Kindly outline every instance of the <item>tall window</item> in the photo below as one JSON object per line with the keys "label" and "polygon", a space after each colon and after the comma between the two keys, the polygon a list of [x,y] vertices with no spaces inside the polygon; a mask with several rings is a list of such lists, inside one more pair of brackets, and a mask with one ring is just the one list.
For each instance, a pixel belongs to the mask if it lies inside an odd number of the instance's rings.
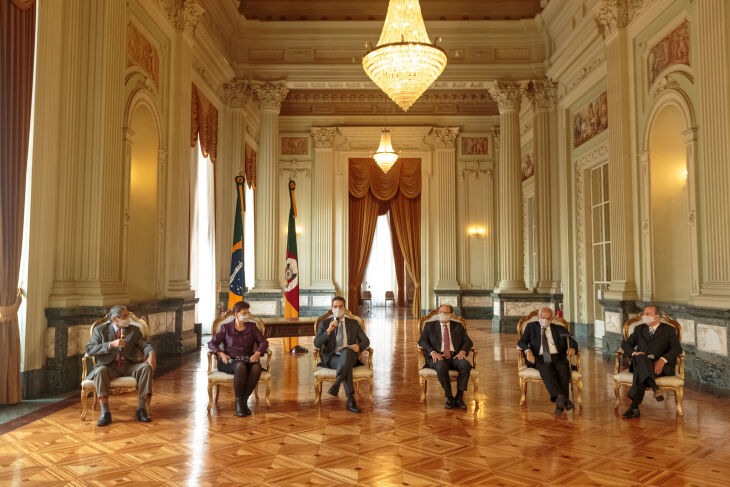
{"label": "tall window", "polygon": [[215,252],[214,211],[215,206],[214,183],[214,167],[208,158],[203,156],[198,141],[192,161],[191,176],[193,216],[191,246],[191,285],[199,300],[196,307],[196,322],[202,323],[202,330],[204,334],[209,333],[215,316],[216,308]]}
{"label": "tall window", "polygon": [[254,199],[254,189],[249,189],[247,185],[244,189],[245,208],[244,233],[244,242],[243,240],[244,256],[245,285],[248,290],[252,289],[255,284],[255,269],[254,246],[255,239],[254,236]]}
{"label": "tall window", "polygon": [[610,208],[608,178],[608,163],[606,162],[592,169],[590,177],[591,185],[591,217],[592,239],[593,299],[593,315],[595,330],[595,336],[598,338],[603,336],[605,331],[604,324],[604,310],[598,300],[604,296],[611,279],[610,271],[611,261],[610,246],[611,242],[610,233],[610,219],[609,214]]}
{"label": "tall window", "polygon": [[390,222],[388,214],[378,216],[371,250],[363,284],[363,291],[369,290],[372,294],[372,306],[381,306],[385,305],[385,295],[386,291],[397,292],[397,280],[395,272],[395,265],[392,246]]}

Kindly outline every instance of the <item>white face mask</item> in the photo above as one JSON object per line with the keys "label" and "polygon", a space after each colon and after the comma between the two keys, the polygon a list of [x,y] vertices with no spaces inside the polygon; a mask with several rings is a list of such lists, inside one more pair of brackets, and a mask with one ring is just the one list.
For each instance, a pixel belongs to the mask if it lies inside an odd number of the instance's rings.
{"label": "white face mask", "polygon": [[444,323],[450,321],[450,313],[439,312],[438,314],[438,318],[439,322]]}
{"label": "white face mask", "polygon": [[250,317],[249,313],[241,313],[238,315],[239,321],[248,321]]}
{"label": "white face mask", "polygon": [[333,316],[339,319],[340,317],[341,319],[344,315],[344,309],[338,308],[334,308],[333,311]]}
{"label": "white face mask", "polygon": [[122,328],[127,328],[130,324],[130,319],[124,319],[126,320],[118,319],[117,322],[117,327]]}
{"label": "white face mask", "polygon": [[655,317],[656,316],[644,315],[642,317],[642,321],[644,324],[651,325],[654,323]]}
{"label": "white face mask", "polygon": [[546,318],[541,318],[537,321],[539,321],[541,327],[543,328],[547,328],[550,323],[551,320]]}

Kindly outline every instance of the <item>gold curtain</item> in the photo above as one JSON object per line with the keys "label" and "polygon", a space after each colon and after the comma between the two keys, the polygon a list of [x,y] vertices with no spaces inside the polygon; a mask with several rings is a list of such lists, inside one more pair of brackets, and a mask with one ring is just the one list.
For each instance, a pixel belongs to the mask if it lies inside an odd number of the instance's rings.
{"label": "gold curtain", "polygon": [[360,290],[367,264],[372,244],[380,204],[369,191],[363,197],[357,198],[350,195],[349,200],[349,217],[350,221],[349,232],[349,268],[348,301],[350,308],[356,310],[360,297]]}
{"label": "gold curtain", "polygon": [[191,106],[191,147],[194,147],[199,137],[202,152],[205,157],[210,157],[211,162],[215,163],[217,156],[218,118],[218,113],[216,108],[193,83],[192,87]]}
{"label": "gold curtain", "polygon": [[389,215],[391,238],[396,275],[397,285],[397,302],[398,306],[403,306],[405,301],[405,294],[404,283],[405,279],[404,266],[404,260],[395,229],[392,210]]}
{"label": "gold curtain", "polygon": [[[350,238],[349,281],[348,285],[349,301],[353,307],[359,302],[361,284],[363,280],[372,243],[378,214],[384,214],[389,206],[391,213],[391,222],[397,236],[397,242],[400,252],[396,253],[394,241],[394,257],[401,255],[406,268],[414,283],[413,313],[414,317],[420,316],[420,217],[421,163],[420,159],[399,159],[387,174],[383,173],[373,159],[351,158],[349,164],[350,222]],[[397,275],[400,289],[402,279]],[[396,270],[398,273],[398,260],[396,260]]]}
{"label": "gold curtain", "polygon": [[0,181],[2,185],[0,193],[0,404],[13,404],[19,402],[22,396],[20,370],[21,347],[17,313],[21,298],[18,287],[22,242],[26,175],[32,101],[35,29],[35,3],[28,0],[0,1],[0,98]]}

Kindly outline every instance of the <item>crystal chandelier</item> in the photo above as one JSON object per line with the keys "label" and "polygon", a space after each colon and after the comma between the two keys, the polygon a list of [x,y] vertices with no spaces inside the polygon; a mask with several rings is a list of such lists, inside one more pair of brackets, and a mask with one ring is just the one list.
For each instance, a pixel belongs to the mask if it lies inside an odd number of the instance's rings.
{"label": "crystal chandelier", "polygon": [[431,43],[426,31],[418,0],[390,0],[384,26],[376,48],[367,52],[362,61],[365,72],[383,91],[405,111],[422,95],[444,70],[447,62],[447,56],[443,49]]}
{"label": "crystal chandelier", "polygon": [[393,166],[398,159],[398,155],[394,150],[391,142],[390,131],[386,128],[382,128],[381,135],[380,144],[377,150],[373,155],[373,158],[384,173],[387,173]]}

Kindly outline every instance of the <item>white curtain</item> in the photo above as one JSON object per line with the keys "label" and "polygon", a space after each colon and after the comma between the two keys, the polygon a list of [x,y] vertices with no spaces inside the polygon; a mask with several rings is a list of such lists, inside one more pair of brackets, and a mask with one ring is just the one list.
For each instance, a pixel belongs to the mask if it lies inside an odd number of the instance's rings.
{"label": "white curtain", "polygon": [[372,292],[372,306],[381,306],[385,305],[385,295],[386,291],[393,291],[395,295],[397,288],[397,280],[395,272],[395,266],[392,246],[390,225],[388,214],[378,216],[370,255],[363,283],[362,290]]}
{"label": "white curtain", "polygon": [[248,289],[253,289],[255,282],[254,235],[254,189],[249,189],[247,185],[244,189],[245,208],[244,233],[244,239],[243,243],[244,255],[245,285]]}
{"label": "white curtain", "polygon": [[202,154],[198,143],[194,149],[192,160],[191,177],[193,214],[191,246],[191,286],[196,292],[196,296],[199,300],[196,306],[195,318],[197,323],[202,323],[202,330],[204,334],[210,333],[212,322],[215,318],[216,308],[215,251],[215,237],[214,230],[215,224],[214,165],[206,158]]}

